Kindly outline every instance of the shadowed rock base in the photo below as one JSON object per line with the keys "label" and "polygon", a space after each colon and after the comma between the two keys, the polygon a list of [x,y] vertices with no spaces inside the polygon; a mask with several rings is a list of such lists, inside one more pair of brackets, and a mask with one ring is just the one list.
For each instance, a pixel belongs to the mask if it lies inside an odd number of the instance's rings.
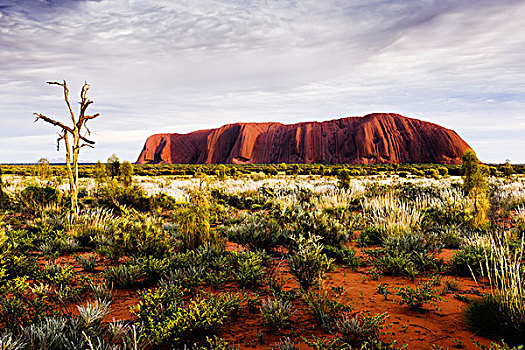
{"label": "shadowed rock base", "polygon": [[186,134],[155,134],[148,138],[137,161],[138,164],[177,163],[199,164],[224,163],[242,164],[247,163],[337,163],[360,164],[385,163],[437,163],[460,164],[463,153],[471,147],[454,132],[435,124],[394,114],[372,114],[362,117],[352,117],[322,122],[306,122],[289,125],[278,123],[238,123],[225,125],[217,129],[201,130]]}

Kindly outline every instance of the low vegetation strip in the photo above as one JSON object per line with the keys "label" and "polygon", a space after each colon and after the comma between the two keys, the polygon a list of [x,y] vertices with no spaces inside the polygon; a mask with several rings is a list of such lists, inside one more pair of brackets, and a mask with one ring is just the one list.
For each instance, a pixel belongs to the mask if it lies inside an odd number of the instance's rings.
{"label": "low vegetation strip", "polygon": [[[0,186],[0,348],[5,349],[247,349],[251,348],[274,349],[418,349],[518,349],[525,338],[524,283],[525,177],[482,166],[467,155],[462,167],[400,165],[351,167],[322,165],[170,166],[117,166],[116,156],[109,163],[84,166],[78,185],[78,214],[71,210],[67,181],[57,172],[60,166],[39,165],[2,167]],[[147,176],[132,175],[143,170],[151,173]],[[167,169],[173,173],[161,175]]]}

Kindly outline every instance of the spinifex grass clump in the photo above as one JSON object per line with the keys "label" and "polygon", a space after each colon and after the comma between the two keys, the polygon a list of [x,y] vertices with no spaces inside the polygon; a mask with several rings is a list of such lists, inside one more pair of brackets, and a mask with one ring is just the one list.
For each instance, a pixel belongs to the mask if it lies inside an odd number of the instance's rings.
{"label": "spinifex grass clump", "polygon": [[120,222],[120,218],[114,216],[111,210],[102,208],[93,208],[95,209],[82,210],[77,216],[72,218],[69,230],[71,235],[79,239],[82,245],[89,244],[96,241],[100,236],[109,236],[116,230]]}
{"label": "spinifex grass clump", "polygon": [[344,315],[336,321],[336,328],[341,334],[344,341],[353,345],[368,341],[372,341],[377,340],[381,330],[384,326],[383,324],[389,316],[388,313],[378,314],[372,316],[366,312],[361,312],[351,317],[347,315]]}
{"label": "spinifex grass clump", "polygon": [[109,267],[104,270],[104,275],[106,280],[111,284],[113,284],[117,287],[127,288],[135,286],[144,275],[143,269],[139,266],[118,265],[114,267]]}
{"label": "spinifex grass clump", "polygon": [[283,242],[282,241],[282,229],[276,220],[262,212],[259,212],[252,215],[246,215],[241,223],[233,226],[228,230],[228,236],[232,241],[249,246],[249,250],[266,249],[272,248]]}
{"label": "spinifex grass clump", "polygon": [[353,308],[350,306],[341,302],[341,290],[337,288],[332,287],[331,293],[323,286],[316,291],[311,289],[307,292],[303,293],[302,298],[306,303],[321,327],[327,332],[331,332],[336,318],[342,314],[340,313],[346,313],[351,312]]}
{"label": "spinifex grass clump", "polygon": [[292,310],[292,306],[290,301],[282,299],[271,299],[269,298],[263,302],[260,308],[262,319],[263,317],[264,324],[273,329],[279,330],[289,326],[291,322],[290,318],[293,314]]}
{"label": "spinifex grass clump", "polygon": [[490,294],[486,294],[483,298],[476,300],[466,308],[465,315],[472,328],[476,331],[495,338],[517,343],[525,340],[525,276],[523,263],[524,241],[514,252],[505,241],[505,238],[491,238],[490,252],[486,257],[486,276],[489,280],[492,290]]}
{"label": "spinifex grass clump", "polygon": [[374,197],[370,199],[366,198],[362,200],[361,204],[363,209],[363,214],[370,225],[379,229],[385,235],[395,235],[411,231],[419,228],[422,216],[417,203],[402,201],[393,194]]}

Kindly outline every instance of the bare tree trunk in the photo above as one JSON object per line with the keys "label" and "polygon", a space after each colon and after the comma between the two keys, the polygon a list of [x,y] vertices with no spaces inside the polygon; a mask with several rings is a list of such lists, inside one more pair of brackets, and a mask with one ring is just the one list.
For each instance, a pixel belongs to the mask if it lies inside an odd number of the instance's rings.
{"label": "bare tree trunk", "polygon": [[[90,86],[85,82],[81,91],[80,112],[77,120],[69,102],[69,91],[65,79],[63,83],[55,82],[48,82],[48,84],[62,86],[64,91],[64,98],[74,127],[70,127],[60,122],[47,117],[41,114],[35,113],[36,117],[36,121],[41,119],[53,125],[60,127],[63,132],[57,140],[57,149],[61,140],[63,140],[66,148],[66,167],[70,185],[71,209],[75,215],[78,213],[78,158],[80,149],[85,146],[93,147],[94,142],[85,138],[80,132],[84,126],[89,136],[90,130],[86,127],[86,122],[99,116],[99,114],[89,115],[85,114],[87,107],[94,102],[87,98],[87,93]],[[72,145],[70,143],[68,137],[70,133],[73,136]],[[80,145],[81,139],[84,143]]]}

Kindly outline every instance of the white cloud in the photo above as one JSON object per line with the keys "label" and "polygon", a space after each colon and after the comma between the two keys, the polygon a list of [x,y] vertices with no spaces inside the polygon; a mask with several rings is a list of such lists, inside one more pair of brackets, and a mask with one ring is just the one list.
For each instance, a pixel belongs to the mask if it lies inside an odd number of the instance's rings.
{"label": "white cloud", "polygon": [[[148,134],[161,132],[187,132],[238,121],[272,121],[291,122],[332,119],[338,117],[376,112],[394,112],[431,121],[456,130],[475,148],[482,160],[500,162],[510,156],[513,161],[525,163],[525,150],[515,150],[521,138],[511,131],[525,131],[523,112],[525,105],[525,66],[525,34],[520,27],[525,14],[525,1],[427,0],[423,1],[337,0],[316,1],[251,0],[136,1],[128,0],[76,1],[59,0],[10,2],[0,0],[0,117],[4,128],[0,132],[4,147],[12,148],[0,154],[0,162],[33,161],[44,154],[56,159],[52,127],[32,124],[31,114],[38,111],[58,118],[66,116],[59,88],[47,86],[44,81],[67,78],[74,97],[85,78],[92,84],[91,96],[95,103],[90,109],[103,115],[90,125],[97,138],[97,148],[82,155],[85,161],[105,159],[114,152],[124,159],[135,160]],[[31,141],[34,152],[27,146],[28,137],[49,135],[51,143],[39,138]],[[493,126],[504,127],[489,137],[485,131]],[[499,139],[499,150],[494,150],[493,139]]]}

